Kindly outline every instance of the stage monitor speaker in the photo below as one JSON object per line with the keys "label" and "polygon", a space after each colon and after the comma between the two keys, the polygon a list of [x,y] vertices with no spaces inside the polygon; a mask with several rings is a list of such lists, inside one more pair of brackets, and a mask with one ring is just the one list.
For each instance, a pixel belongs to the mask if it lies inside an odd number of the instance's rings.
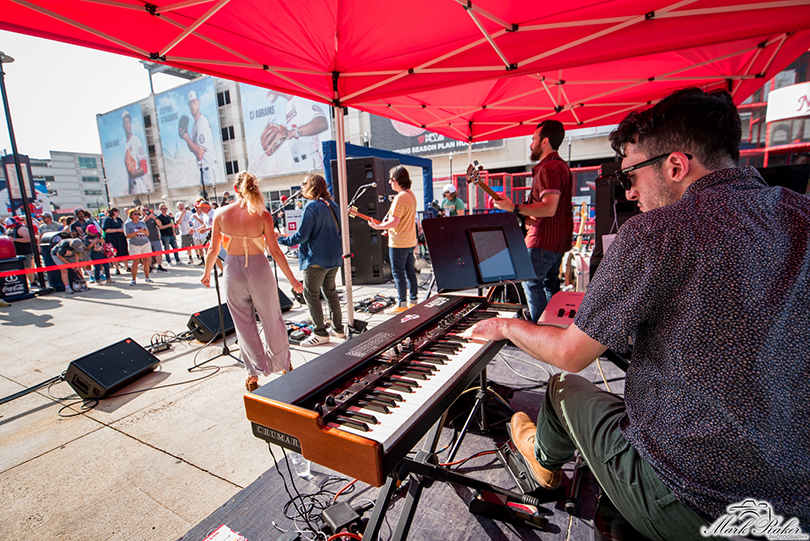
{"label": "stage monitor speaker", "polygon": [[65,379],[82,399],[99,399],[104,398],[149,373],[159,364],[159,360],[131,339],[131,337],[71,362],[66,372]]}
{"label": "stage monitor speaker", "polygon": [[279,288],[278,293],[281,312],[283,313],[292,309],[293,303]]}
{"label": "stage monitor speaker", "polygon": [[[216,338],[221,338],[222,331],[220,323],[219,310],[217,305],[206,310],[192,314],[187,325],[197,340],[204,343],[208,343],[212,341]],[[226,303],[222,304],[223,317],[225,321],[225,335],[232,334],[235,330],[232,318]]]}
{"label": "stage monitor speaker", "polygon": [[[399,160],[395,160],[371,157],[346,159],[346,191],[350,198],[365,184],[377,183],[376,187],[367,189],[354,203],[360,213],[380,221],[384,218],[396,194],[388,182],[388,172],[399,164]],[[362,218],[349,218],[350,251],[355,255],[352,259],[352,282],[359,284],[383,284],[391,280],[391,263],[388,259],[388,237],[382,235],[382,231],[371,229]],[[337,161],[332,161],[332,182],[337,182]],[[341,206],[339,189],[335,186],[333,190],[336,203]]]}

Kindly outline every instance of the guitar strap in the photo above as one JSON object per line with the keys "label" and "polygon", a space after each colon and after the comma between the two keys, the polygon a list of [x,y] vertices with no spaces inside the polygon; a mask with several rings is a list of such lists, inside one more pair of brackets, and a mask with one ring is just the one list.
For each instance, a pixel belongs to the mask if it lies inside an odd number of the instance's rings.
{"label": "guitar strap", "polygon": [[334,210],[331,206],[328,201],[327,201],[322,198],[319,200],[326,204],[330,211],[332,215],[335,224],[338,231],[340,234],[340,230],[339,223],[335,214]]}

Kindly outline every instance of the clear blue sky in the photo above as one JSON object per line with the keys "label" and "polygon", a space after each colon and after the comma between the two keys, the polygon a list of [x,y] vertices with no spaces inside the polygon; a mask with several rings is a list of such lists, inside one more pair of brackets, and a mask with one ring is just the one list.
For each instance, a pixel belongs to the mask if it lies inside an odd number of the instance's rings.
{"label": "clear blue sky", "polygon": [[[110,111],[148,96],[150,91],[148,71],[136,59],[8,32],[0,31],[0,50],[14,58],[15,62],[3,65],[10,109],[19,153],[35,158],[48,158],[50,150],[101,153],[96,122],[96,114]],[[11,153],[11,145],[4,111],[0,106],[0,153]],[[181,79],[158,74],[154,77],[155,93],[187,82]]]}

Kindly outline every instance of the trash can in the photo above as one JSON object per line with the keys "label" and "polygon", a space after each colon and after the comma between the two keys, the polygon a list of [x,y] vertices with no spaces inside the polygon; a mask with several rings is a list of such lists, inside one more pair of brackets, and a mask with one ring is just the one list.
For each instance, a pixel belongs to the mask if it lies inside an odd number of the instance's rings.
{"label": "trash can", "polygon": [[[39,247],[43,263],[47,267],[53,266],[57,264],[50,253],[54,246],[64,239],[71,238],[71,233],[63,231],[43,233]],[[60,292],[65,291],[65,286],[62,282],[60,270],[48,270],[47,275],[49,284],[55,291]]]}
{"label": "trash can", "polygon": [[[0,277],[0,296],[4,301],[11,302],[30,298],[35,295],[30,292],[26,275],[16,275]],[[11,255],[15,254],[13,242],[9,237],[4,236],[0,236],[0,253],[4,259],[0,259],[0,272],[19,270],[24,270],[25,256]]]}

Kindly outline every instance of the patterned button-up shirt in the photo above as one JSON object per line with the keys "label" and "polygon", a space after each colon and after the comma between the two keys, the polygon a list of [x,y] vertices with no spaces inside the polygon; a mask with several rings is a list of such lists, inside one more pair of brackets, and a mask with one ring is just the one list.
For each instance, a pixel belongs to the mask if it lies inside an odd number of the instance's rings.
{"label": "patterned button-up shirt", "polygon": [[709,520],[724,514],[726,505],[752,497],[769,501],[780,516],[799,518],[806,533],[810,526],[810,198],[780,187],[767,187],[754,168],[732,168],[711,173],[689,186],[679,202],[635,216],[623,225],[596,273],[574,323],[601,344],[618,351],[627,350],[628,338],[634,345],[632,363],[626,375],[625,397],[626,411],[620,425],[623,433],[680,501]]}

